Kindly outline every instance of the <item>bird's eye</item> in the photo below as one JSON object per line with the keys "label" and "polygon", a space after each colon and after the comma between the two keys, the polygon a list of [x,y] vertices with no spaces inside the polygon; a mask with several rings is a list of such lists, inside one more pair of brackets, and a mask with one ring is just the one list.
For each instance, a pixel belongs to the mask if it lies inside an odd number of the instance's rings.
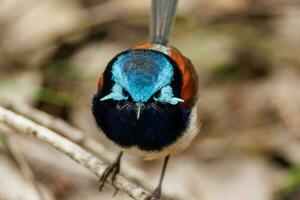
{"label": "bird's eye", "polygon": [[122,95],[125,97],[129,97],[130,96],[128,92],[123,88],[122,89]]}
{"label": "bird's eye", "polygon": [[152,96],[153,96],[153,100],[154,99],[160,98],[159,97],[161,93],[160,89],[159,91],[155,92]]}

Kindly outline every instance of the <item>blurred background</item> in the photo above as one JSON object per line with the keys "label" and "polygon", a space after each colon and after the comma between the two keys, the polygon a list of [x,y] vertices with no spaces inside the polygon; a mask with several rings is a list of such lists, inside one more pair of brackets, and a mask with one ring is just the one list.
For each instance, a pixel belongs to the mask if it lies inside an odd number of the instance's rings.
{"label": "blurred background", "polygon": [[[180,0],[176,20],[170,43],[175,46],[194,63],[200,78],[199,107],[202,125],[202,131],[191,147],[182,154],[172,157],[165,179],[163,191],[167,195],[187,200],[300,200],[300,194],[300,8],[300,0]],[[109,145],[99,133],[91,115],[91,97],[96,91],[98,78],[109,60],[117,53],[128,48],[148,41],[149,0],[0,0],[0,99],[4,98],[25,103],[65,120],[101,142],[116,156],[118,150]],[[109,186],[105,187],[104,192],[98,193],[97,178],[65,156],[45,145],[28,138],[17,137],[18,143],[30,165],[37,181],[50,199],[73,200],[86,199],[90,200],[101,199],[109,200],[114,190]],[[25,180],[7,150],[4,139],[0,135],[0,200],[31,200],[38,199],[36,192]],[[121,167],[135,166],[133,174],[149,188],[154,188],[159,178],[162,161],[145,162],[137,158],[126,155]],[[125,200],[130,199],[126,194],[120,192],[114,199]]]}

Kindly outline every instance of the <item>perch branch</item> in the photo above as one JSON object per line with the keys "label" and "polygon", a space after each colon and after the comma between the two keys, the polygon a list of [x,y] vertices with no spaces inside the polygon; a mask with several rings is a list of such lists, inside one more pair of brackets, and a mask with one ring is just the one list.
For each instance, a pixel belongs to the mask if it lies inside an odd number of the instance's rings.
{"label": "perch branch", "polygon": [[[105,170],[107,166],[101,161],[78,145],[50,130],[33,122],[2,107],[0,107],[0,122],[5,124],[19,132],[21,132],[26,135],[33,137],[41,141],[46,143],[55,148],[61,152],[65,154],[78,163],[89,170],[91,172],[100,177]],[[149,192],[140,186],[134,183],[121,174],[117,174],[114,184],[109,178],[108,182],[123,191],[136,200],[145,200]]]}
{"label": "perch branch", "polygon": [[[17,102],[12,100],[5,99],[1,99],[0,103],[3,107],[8,109],[29,119],[39,124],[52,130],[61,135],[78,144],[86,149],[91,152],[102,160],[106,162],[110,162],[114,161],[115,155],[110,151],[102,144],[87,134],[80,130],[72,126],[63,120],[57,117],[55,117],[21,102]],[[127,162],[125,169],[127,175],[142,182],[141,177],[145,175],[133,165]],[[140,172],[138,177],[137,172]]]}
{"label": "perch branch", "polygon": [[4,107],[35,122],[56,132],[57,133],[82,146],[86,149],[100,157],[101,160],[108,161],[112,161],[113,154],[109,151],[103,145],[92,138],[87,136],[87,134],[65,122],[65,121],[57,117],[52,116],[46,113],[39,110],[35,109],[30,106],[23,103],[18,102],[14,102],[10,100],[1,100],[0,104]]}
{"label": "perch branch", "polygon": [[36,180],[29,164],[23,154],[22,150],[20,149],[13,132],[11,129],[0,123],[0,134],[3,134],[6,139],[5,143],[8,150],[11,156],[17,165],[19,169],[25,178],[32,186],[35,190],[38,195],[40,200],[42,200],[46,199]]}

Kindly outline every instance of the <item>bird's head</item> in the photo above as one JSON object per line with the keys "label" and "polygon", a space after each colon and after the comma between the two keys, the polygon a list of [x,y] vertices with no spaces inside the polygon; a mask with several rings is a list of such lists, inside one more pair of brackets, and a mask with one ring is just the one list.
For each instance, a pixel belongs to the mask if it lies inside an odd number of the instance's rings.
{"label": "bird's head", "polygon": [[94,96],[92,102],[92,109],[93,115],[98,126],[108,138],[123,147],[137,146],[138,148],[149,151],[160,150],[178,139],[194,120],[192,120],[192,111],[195,105],[197,98],[197,75],[191,62],[181,54],[178,50],[173,47],[150,43],[148,44],[140,45],[116,55],[108,64],[98,83],[98,91]]}
{"label": "bird's head", "polygon": [[182,88],[182,78],[181,73],[176,63],[170,57],[163,53],[158,51],[147,49],[132,49],[121,53],[114,57],[108,65],[102,77],[99,82],[99,87],[102,90],[100,100],[102,102],[110,102],[120,108],[125,108],[129,107],[136,111],[137,120],[141,117],[143,110],[150,106],[158,108],[161,105],[177,106],[184,102],[184,99],[180,98],[180,92]]}

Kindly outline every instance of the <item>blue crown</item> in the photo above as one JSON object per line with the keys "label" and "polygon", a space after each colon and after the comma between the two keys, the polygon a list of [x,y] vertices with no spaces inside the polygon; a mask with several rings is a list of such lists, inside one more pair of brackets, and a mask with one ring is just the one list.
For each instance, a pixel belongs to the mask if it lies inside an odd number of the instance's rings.
{"label": "blue crown", "polygon": [[125,100],[129,97],[124,96],[122,90],[125,89],[129,94],[134,102],[147,102],[153,94],[160,90],[162,91],[160,96],[158,98],[154,98],[154,100],[169,103],[174,105],[184,100],[174,97],[172,89],[170,85],[174,74],[174,70],[172,64],[165,54],[160,52],[149,50],[130,50],[122,53],[117,56],[112,64],[112,78],[115,83],[112,88],[112,92],[101,99],[102,102],[109,99],[118,100]]}

